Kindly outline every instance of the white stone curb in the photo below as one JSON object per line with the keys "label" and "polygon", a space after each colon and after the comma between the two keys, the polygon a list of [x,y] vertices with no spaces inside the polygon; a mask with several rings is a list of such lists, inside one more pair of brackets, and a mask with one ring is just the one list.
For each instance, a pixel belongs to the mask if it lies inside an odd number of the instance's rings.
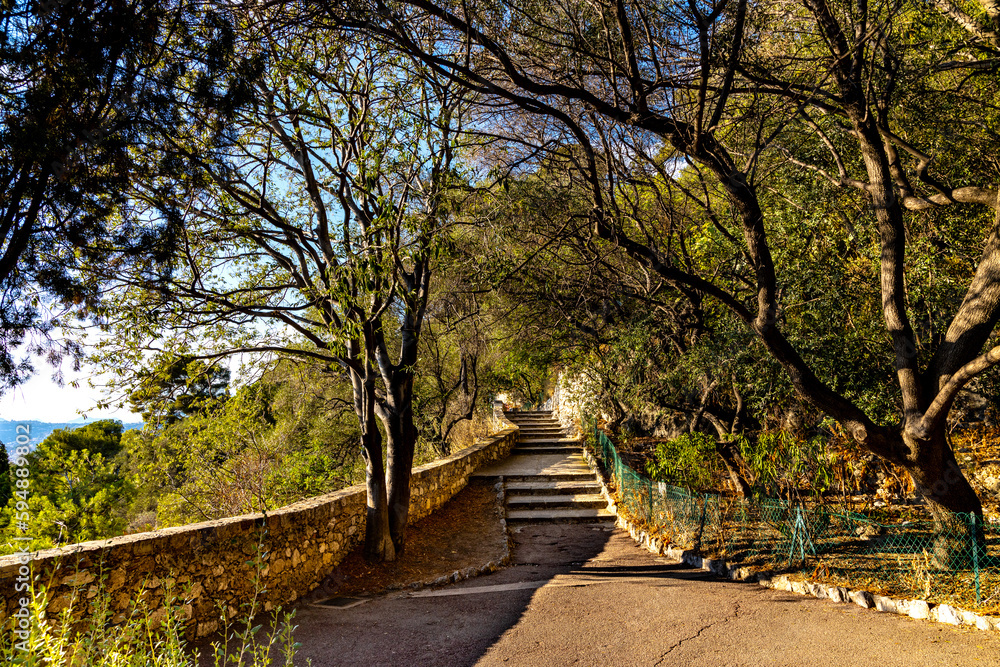
{"label": "white stone curb", "polygon": [[791,579],[786,575],[773,575],[767,572],[756,573],[745,567],[731,566],[721,560],[705,558],[690,550],[684,550],[677,546],[651,536],[620,514],[597,462],[589,451],[584,449],[585,459],[601,483],[602,495],[608,502],[608,510],[617,516],[616,525],[628,533],[638,545],[657,555],[663,555],[697,568],[713,573],[720,577],[737,581],[755,581],[763,587],[826,599],[839,603],[852,602],[863,608],[909,616],[915,619],[926,619],[951,625],[963,625],[985,630],[1000,631],[1000,617],[981,615],[944,604],[931,605],[923,600],[896,599],[826,584]]}

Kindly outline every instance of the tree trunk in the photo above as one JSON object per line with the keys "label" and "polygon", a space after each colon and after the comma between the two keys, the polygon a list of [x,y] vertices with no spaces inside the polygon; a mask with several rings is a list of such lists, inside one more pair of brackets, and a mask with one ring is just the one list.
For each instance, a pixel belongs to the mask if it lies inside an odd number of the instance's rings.
{"label": "tree trunk", "polygon": [[[728,439],[734,434],[726,428],[719,418],[710,412],[703,410],[704,415],[716,430],[719,438],[716,443],[716,451],[726,468],[731,480],[736,488],[738,493],[741,497],[746,498],[752,495],[752,487],[743,476],[742,471],[748,469],[735,443]],[[738,420],[738,416],[734,421],[734,425]]]}
{"label": "tree trunk", "polygon": [[[393,561],[396,557],[396,552],[391,538],[386,483],[385,466],[383,462],[383,438],[377,424],[375,383],[377,376],[369,361],[373,356],[370,347],[363,347],[356,341],[349,341],[348,346],[349,357],[355,364],[350,367],[350,377],[352,385],[354,408],[358,421],[363,458],[365,462],[365,478],[367,497],[364,555],[369,562]],[[370,331],[366,331],[366,339],[371,340]]]}
{"label": "tree trunk", "polygon": [[732,482],[736,488],[740,497],[746,498],[752,495],[752,489],[750,485],[744,478],[741,473],[741,464],[742,458],[733,441],[716,441],[716,450],[720,458],[723,462],[726,468]]}
{"label": "tree trunk", "polygon": [[408,521],[411,491],[410,486],[411,473],[416,441],[416,430],[413,422],[412,405],[412,381],[407,383],[409,390],[404,397],[400,397],[401,409],[387,411],[385,423],[387,433],[388,489],[389,531],[397,553],[402,554],[405,548],[405,538]]}
{"label": "tree trunk", "polygon": [[[935,429],[927,440],[917,440],[904,433],[903,439],[914,454],[913,459],[903,463],[933,517],[936,535],[933,550],[935,564],[946,569],[967,566],[972,558],[972,549],[977,546],[981,551],[985,546],[982,524],[983,512],[981,501],[959,467],[947,438],[944,426]],[[975,516],[975,531],[969,516]]]}
{"label": "tree trunk", "polygon": [[366,468],[366,479],[367,501],[364,553],[365,558],[370,562],[394,561],[396,557],[396,551],[391,538],[389,508],[387,501],[386,477],[382,457],[382,437],[373,419],[369,419],[361,435],[362,452]]}

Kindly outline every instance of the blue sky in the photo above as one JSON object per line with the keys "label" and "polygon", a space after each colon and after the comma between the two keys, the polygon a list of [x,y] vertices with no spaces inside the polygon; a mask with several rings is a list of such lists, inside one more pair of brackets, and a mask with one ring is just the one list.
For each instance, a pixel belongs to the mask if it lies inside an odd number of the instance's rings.
{"label": "blue sky", "polygon": [[[88,386],[87,380],[96,374],[96,370],[86,367],[79,373],[66,373],[66,384],[60,388],[51,378],[52,369],[43,362],[36,364],[36,373],[27,383],[0,396],[0,419],[15,420],[32,420],[52,422],[66,422],[78,420],[84,412],[88,420],[114,418],[127,422],[142,422],[141,416],[131,413],[128,409],[112,411],[97,411],[94,406],[103,397],[102,390]],[[77,380],[80,386],[76,389],[67,383],[72,380]]]}

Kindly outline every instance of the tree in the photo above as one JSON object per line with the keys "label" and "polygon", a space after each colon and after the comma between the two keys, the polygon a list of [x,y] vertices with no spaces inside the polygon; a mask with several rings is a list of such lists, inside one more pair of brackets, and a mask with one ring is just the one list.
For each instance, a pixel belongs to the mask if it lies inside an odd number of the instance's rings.
{"label": "tree", "polygon": [[[32,370],[29,359],[16,359],[16,350],[33,331],[45,334],[60,322],[60,309],[70,311],[96,304],[100,291],[81,278],[80,267],[88,262],[121,261],[137,253],[157,257],[170,232],[144,223],[125,224],[112,213],[126,203],[127,183],[140,166],[135,149],[150,126],[160,122],[159,78],[165,66],[164,59],[191,19],[191,7],[159,0],[59,2],[12,1],[0,7],[0,186],[5,194],[0,201],[0,392],[21,383]],[[79,360],[83,351],[71,342],[65,349]],[[36,342],[37,352],[47,346]]]}
{"label": "tree", "polygon": [[0,443],[0,447],[2,447],[2,451],[0,451],[0,507],[5,507],[9,501],[13,496],[13,482],[10,468],[9,455],[7,451],[6,446]]}
{"label": "tree", "polygon": [[[31,473],[31,490],[28,499],[30,523],[26,532],[35,539],[29,547],[33,549],[120,535],[126,524],[125,512],[134,490],[126,478],[120,456],[123,424],[116,420],[100,420],[75,429],[59,429],[54,431],[31,452],[25,456]],[[15,513],[15,498],[7,502],[3,512],[8,531],[15,524],[11,520]]]}
{"label": "tree", "polygon": [[361,481],[357,428],[349,383],[333,376],[308,361],[285,361],[267,370],[260,379],[241,387],[225,401],[207,401],[197,410],[177,420],[148,422],[142,431],[129,431],[122,440],[128,464],[128,475],[137,492],[130,514],[134,528],[155,524],[160,527],[266,511],[309,497],[333,491]]}
{"label": "tree", "polygon": [[470,266],[475,260],[469,256],[479,250],[478,246],[465,243],[457,243],[442,254],[442,261],[437,270],[437,285],[430,299],[421,336],[414,386],[413,412],[416,430],[422,440],[434,447],[441,456],[451,455],[453,443],[463,424],[470,424],[475,417],[483,384],[480,379],[480,363],[488,364],[492,328],[483,301],[484,296],[471,279]]}
{"label": "tree", "polygon": [[[946,82],[965,117],[990,116],[990,80],[979,79],[980,91],[959,90],[964,77],[991,70],[993,61],[982,60],[981,43],[938,31],[928,36],[943,47],[958,38],[960,60],[911,68],[928,49],[893,27],[906,19],[937,20],[927,7],[849,5],[810,0],[804,9],[726,1],[677,5],[647,2],[565,3],[552,7],[513,3],[502,13],[481,2],[447,5],[427,0],[359,2],[325,6],[333,24],[381,39],[484,97],[521,136],[506,135],[514,148],[530,143],[535,151],[556,145],[573,149],[568,173],[587,186],[591,234],[619,247],[638,264],[679,288],[692,290],[724,306],[783,369],[799,396],[839,422],[858,446],[907,469],[940,527],[956,526],[955,511],[981,515],[981,502],[961,473],[947,440],[946,419],[956,395],[967,382],[1000,361],[1000,348],[984,349],[1000,316],[1000,230],[992,221],[997,189],[963,184],[955,186],[928,174],[932,155],[918,144],[936,137],[937,124],[922,125],[899,91]],[[881,293],[882,327],[894,365],[899,412],[894,423],[880,423],[821,375],[788,337],[782,300],[784,284],[796,282],[796,275],[778,275],[773,248],[776,239],[761,197],[777,167],[790,163],[854,189],[863,200],[879,248],[875,278]],[[916,210],[984,206],[977,216],[983,254],[958,306],[952,308],[947,332],[929,356],[920,355],[910,319],[905,267],[908,217]],[[681,206],[702,208],[722,252],[709,264],[691,265],[676,253],[695,230],[672,215]],[[829,147],[834,171],[810,169],[802,149]],[[713,187],[700,193],[688,190],[677,175],[689,169],[703,174]],[[648,218],[640,199],[658,196],[661,220]],[[434,50],[425,49],[416,36],[427,30],[442,35]],[[941,72],[963,71],[956,81],[941,79]]]}
{"label": "tree", "polygon": [[101,277],[119,284],[107,313],[107,326],[119,333],[104,344],[112,359],[126,351],[139,360],[145,347],[167,333],[166,346],[188,358],[214,359],[235,354],[270,353],[311,360],[351,383],[369,494],[365,552],[369,558],[391,560],[403,548],[409,505],[409,479],[416,439],[412,410],[414,372],[432,272],[440,243],[454,223],[462,182],[459,160],[463,148],[459,133],[466,96],[411,63],[373,48],[322,35],[273,32],[261,48],[249,27],[241,34],[246,53],[265,47],[269,68],[254,78],[235,73],[233,79],[253,86],[232,125],[206,145],[203,129],[221,123],[210,105],[192,106],[193,124],[182,132],[162,135],[158,148],[165,162],[189,165],[186,177],[172,172],[144,180],[133,195],[146,206],[141,217],[184,218],[185,228],[178,252],[171,258],[172,275],[152,281],[144,267]]}
{"label": "tree", "polygon": [[133,410],[141,413],[145,422],[160,420],[167,426],[189,416],[203,412],[228,397],[230,370],[207,365],[203,361],[168,356],[153,363],[153,368],[143,374],[136,389],[128,397]]}

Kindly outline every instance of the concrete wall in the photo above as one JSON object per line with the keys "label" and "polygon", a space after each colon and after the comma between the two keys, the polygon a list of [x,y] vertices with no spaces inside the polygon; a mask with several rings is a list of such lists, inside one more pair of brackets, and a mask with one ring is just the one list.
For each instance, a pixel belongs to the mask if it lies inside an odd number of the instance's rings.
{"label": "concrete wall", "polygon": [[[192,635],[202,637],[216,630],[220,614],[217,604],[225,607],[229,616],[242,613],[241,604],[255,593],[257,578],[266,592],[259,598],[267,610],[293,601],[316,588],[341,560],[363,540],[366,502],[365,486],[360,485],[301,501],[265,514],[245,515],[41,551],[31,555],[31,571],[49,586],[49,614],[55,614],[67,607],[75,594],[74,609],[82,613],[101,588],[111,596],[112,613],[118,623],[124,620],[133,600],[144,597],[155,618],[165,614],[163,603],[169,589],[186,602],[183,607]],[[511,427],[447,458],[416,468],[412,473],[410,521],[418,521],[440,507],[466,485],[471,474],[479,467],[505,458],[517,441],[517,428]],[[16,590],[22,564],[18,556],[0,557],[0,622],[16,611],[26,593]]]}

